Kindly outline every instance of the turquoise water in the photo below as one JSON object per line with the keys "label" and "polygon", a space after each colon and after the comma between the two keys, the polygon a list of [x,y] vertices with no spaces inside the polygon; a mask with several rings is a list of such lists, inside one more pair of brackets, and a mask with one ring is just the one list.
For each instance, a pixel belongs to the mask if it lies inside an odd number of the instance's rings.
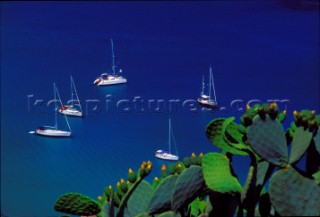
{"label": "turquoise water", "polygon": [[[202,152],[218,151],[205,137],[205,128],[209,121],[217,117],[240,116],[246,103],[254,98],[265,102],[271,99],[286,100],[278,105],[289,112],[306,108],[319,110],[320,97],[319,84],[319,7],[300,7],[279,2],[131,2],[26,2],[1,2],[1,214],[12,217],[33,216],[58,216],[52,206],[62,193],[79,192],[95,199],[103,193],[103,188],[126,177],[129,168],[137,170],[142,161],[152,160],[153,170],[149,177],[159,176],[161,166],[164,162],[153,157],[156,150],[167,147],[168,133],[168,118],[171,117],[173,130],[181,158]],[[81,103],[87,115],[83,118],[68,118],[72,131],[72,138],[59,139],[35,136],[27,133],[41,124],[52,125],[54,121],[53,107],[45,105],[53,96],[53,81],[57,84],[63,101],[68,100],[70,95],[70,74],[74,78]],[[207,75],[210,63],[213,68],[219,111],[214,112],[202,111],[198,106],[196,111],[190,111],[185,107],[170,111],[167,106],[170,99],[177,99],[181,102],[197,98],[201,89],[201,75]],[[114,39],[116,59],[128,80],[128,84],[108,87],[96,87],[91,84],[111,62],[110,51],[110,37]],[[136,96],[146,103],[150,100],[163,100],[167,107],[158,111],[151,109],[143,111],[132,106]],[[249,162],[247,158],[235,158],[234,166],[241,182],[245,181]],[[121,105],[113,111],[105,107],[124,99],[131,103],[132,108],[128,111]],[[36,100],[43,100],[43,106],[32,106]],[[244,104],[230,104],[240,98]],[[64,127],[63,119],[59,115],[59,124]]]}

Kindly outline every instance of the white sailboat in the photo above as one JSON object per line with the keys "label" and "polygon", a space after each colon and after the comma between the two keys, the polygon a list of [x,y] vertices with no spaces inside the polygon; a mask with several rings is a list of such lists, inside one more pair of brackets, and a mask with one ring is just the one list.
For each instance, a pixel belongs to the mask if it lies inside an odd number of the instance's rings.
{"label": "white sailboat", "polygon": [[111,64],[112,72],[111,74],[105,73],[101,74],[94,82],[97,86],[111,85],[118,84],[127,83],[127,79],[125,77],[118,75],[123,72],[122,71],[120,68],[117,74],[115,68],[116,68],[114,60],[115,57],[113,47],[113,41],[111,38],[112,61],[112,66]]}
{"label": "white sailboat", "polygon": [[[171,120],[169,117],[169,139],[168,143],[169,149],[167,150],[157,150],[155,153],[155,157],[156,157],[160,159],[175,161],[178,161],[179,159],[178,153],[174,137],[173,131],[171,125]],[[176,152],[175,155],[171,153],[171,140],[173,140],[173,144],[174,142]],[[172,135],[172,139],[171,137]]]}
{"label": "white sailboat", "polygon": [[[209,82],[208,87],[209,85],[208,92],[209,92],[207,96],[204,92],[205,88],[204,76],[202,76],[202,92],[201,90],[200,98],[198,98],[198,101],[202,106],[207,107],[213,108],[217,106],[217,103],[215,89],[213,77],[212,70],[211,65],[209,68]],[[211,90],[213,90],[214,99],[211,99]]]}
{"label": "white sailboat", "polygon": [[35,131],[31,131],[28,133],[34,133],[38,135],[53,137],[69,137],[71,134],[71,129],[67,119],[65,115],[64,116],[68,126],[69,130],[69,131],[62,130],[58,129],[57,114],[57,94],[61,104],[61,101],[58,90],[54,82],[54,89],[55,107],[55,125],[53,126],[42,126],[38,127]]}
{"label": "white sailboat", "polygon": [[[64,105],[60,106],[59,111],[59,113],[66,115],[80,117],[83,115],[82,109],[79,98],[78,97],[74,81],[71,75],[71,105]],[[76,99],[74,99],[74,94],[76,95]],[[76,101],[76,103],[73,102]]]}

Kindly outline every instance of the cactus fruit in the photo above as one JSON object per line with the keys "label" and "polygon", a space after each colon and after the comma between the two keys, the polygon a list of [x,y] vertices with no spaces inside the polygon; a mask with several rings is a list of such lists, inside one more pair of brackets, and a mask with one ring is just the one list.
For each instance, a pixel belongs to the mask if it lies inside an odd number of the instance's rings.
{"label": "cactus fruit", "polygon": [[105,197],[109,200],[109,199],[112,195],[113,194],[113,190],[111,185],[110,185],[104,189],[104,193]]}
{"label": "cactus fruit", "polygon": [[247,128],[247,133],[248,141],[252,149],[264,159],[273,164],[278,166],[283,167],[287,165],[288,159],[287,146],[286,139],[282,124],[277,119],[273,120],[268,116],[270,115],[265,115],[265,121],[260,116],[256,116],[253,120],[253,124]]}
{"label": "cactus fruit", "polygon": [[320,208],[319,204],[320,198],[320,188],[314,180],[306,178],[299,174],[295,169],[289,166],[287,168],[277,171],[272,177],[269,184],[269,193],[272,204],[278,213],[283,216],[320,216]]}
{"label": "cactus fruit", "polygon": [[136,175],[131,168],[130,168],[128,172],[128,179],[130,183],[134,183],[136,181],[137,177]]}
{"label": "cactus fruit", "polygon": [[167,211],[171,210],[172,196],[173,198],[174,189],[174,185],[178,177],[178,175],[172,175],[162,180],[162,181],[158,186],[154,193],[150,203],[149,214],[152,215],[161,213]]}
{"label": "cactus fruit", "polygon": [[203,178],[202,172],[202,168],[199,166],[193,165],[189,168],[184,170],[183,171],[179,176],[176,181],[174,185],[174,190],[172,202],[172,209],[173,211],[177,211],[182,207],[186,205],[190,202],[194,200],[202,191],[205,185]]}
{"label": "cactus fruit", "polygon": [[189,168],[191,164],[191,159],[189,157],[185,157],[183,160],[183,162],[186,168]]}
{"label": "cactus fruit", "polygon": [[88,197],[81,194],[75,193],[68,193],[59,197],[55,204],[54,209],[57,211],[74,215],[84,216],[83,215],[87,216],[99,214],[101,210],[98,203]]}
{"label": "cactus fruit", "polygon": [[278,114],[277,118],[282,124],[286,119],[286,110],[282,111],[284,112]]}
{"label": "cactus fruit", "polygon": [[301,158],[308,148],[312,139],[312,132],[311,132],[308,130],[304,130],[304,128],[302,127],[298,127],[295,131],[292,142],[292,146],[291,150],[289,163],[292,164],[296,162],[301,159]]}
{"label": "cactus fruit", "polygon": [[167,177],[168,174],[167,173],[166,165],[164,163],[161,168],[161,173],[163,178]]}
{"label": "cactus fruit", "polygon": [[152,187],[149,183],[144,180],[143,180],[133,192],[132,194],[128,200],[127,204],[128,212],[129,212],[131,216],[135,216],[139,214],[140,213],[147,211],[149,204],[150,201],[153,195],[154,191]]}
{"label": "cactus fruit", "polygon": [[224,193],[241,192],[241,186],[236,177],[233,176],[231,172],[229,159],[224,155],[216,153],[208,153],[203,156],[202,163],[203,177],[204,175],[205,182],[208,187],[209,188],[214,191]]}
{"label": "cactus fruit", "polygon": [[155,177],[152,184],[153,189],[156,189],[158,186],[160,182],[159,178],[157,177]]}

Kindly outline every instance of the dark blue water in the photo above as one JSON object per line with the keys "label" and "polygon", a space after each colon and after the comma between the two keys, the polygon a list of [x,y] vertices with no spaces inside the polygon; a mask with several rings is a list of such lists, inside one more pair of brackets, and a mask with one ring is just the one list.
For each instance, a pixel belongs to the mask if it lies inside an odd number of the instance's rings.
{"label": "dark blue water", "polygon": [[[34,216],[56,216],[53,206],[59,195],[68,192],[79,192],[94,198],[102,194],[103,188],[127,176],[128,168],[138,169],[142,161],[152,160],[154,167],[149,180],[158,175],[163,162],[154,158],[154,150],[167,147],[168,133],[168,118],[172,117],[172,125],[181,158],[202,152],[218,151],[205,137],[205,127],[210,120],[217,117],[240,116],[239,110],[250,100],[256,99],[262,102],[272,99],[285,100],[278,105],[287,109],[288,113],[305,108],[319,110],[320,101],[319,76],[319,7],[277,2],[207,2],[68,2],[1,2],[1,213],[11,217]],[[40,125],[52,125],[54,121],[53,105],[45,105],[53,96],[53,82],[57,83],[63,102],[70,98],[70,74],[74,78],[81,101],[87,116],[83,119],[69,118],[73,138],[58,139],[35,136],[27,133]],[[167,106],[170,99],[187,100],[197,98],[201,89],[201,75],[207,75],[210,63],[213,68],[218,103],[221,109],[217,112],[191,111],[182,106],[170,112]],[[107,87],[98,87],[91,85],[95,78],[111,63],[110,37],[114,39],[116,59],[129,81],[126,85]],[[133,107],[127,111],[123,103],[117,110],[106,109],[106,99],[111,99],[110,104],[115,107],[118,100],[126,99],[131,103],[135,97],[140,97],[145,103],[149,100],[164,100],[166,107],[158,111],[151,109],[141,110]],[[245,180],[249,162],[248,158],[235,158],[235,168],[242,184]],[[237,107],[230,102],[239,99],[245,102]],[[33,106],[35,100],[44,100],[43,105]],[[59,115],[59,124],[65,124]]]}

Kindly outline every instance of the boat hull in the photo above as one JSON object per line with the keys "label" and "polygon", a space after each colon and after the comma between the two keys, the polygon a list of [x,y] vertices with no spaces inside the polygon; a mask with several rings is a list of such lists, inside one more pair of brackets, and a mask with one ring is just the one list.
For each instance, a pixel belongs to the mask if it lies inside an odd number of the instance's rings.
{"label": "boat hull", "polygon": [[163,160],[176,161],[180,160],[179,159],[179,157],[175,155],[168,153],[157,153],[158,152],[160,151],[158,151],[156,152],[155,156],[156,157]]}
{"label": "boat hull", "polygon": [[204,100],[199,98],[198,100],[197,100],[199,104],[205,107],[211,108],[215,108],[217,107],[217,103],[214,101]]}
{"label": "boat hull", "polygon": [[107,80],[99,79],[95,80],[94,85],[95,83],[98,87],[99,86],[113,85],[127,83],[127,79],[125,78],[117,78],[113,80]]}
{"label": "boat hull", "polygon": [[59,109],[59,113],[70,116],[81,117],[82,117],[83,113],[77,110],[73,109]]}
{"label": "boat hull", "polygon": [[67,131],[57,130],[53,129],[49,129],[41,130],[38,129],[34,132],[38,135],[52,137],[69,137],[71,136],[71,132]]}

